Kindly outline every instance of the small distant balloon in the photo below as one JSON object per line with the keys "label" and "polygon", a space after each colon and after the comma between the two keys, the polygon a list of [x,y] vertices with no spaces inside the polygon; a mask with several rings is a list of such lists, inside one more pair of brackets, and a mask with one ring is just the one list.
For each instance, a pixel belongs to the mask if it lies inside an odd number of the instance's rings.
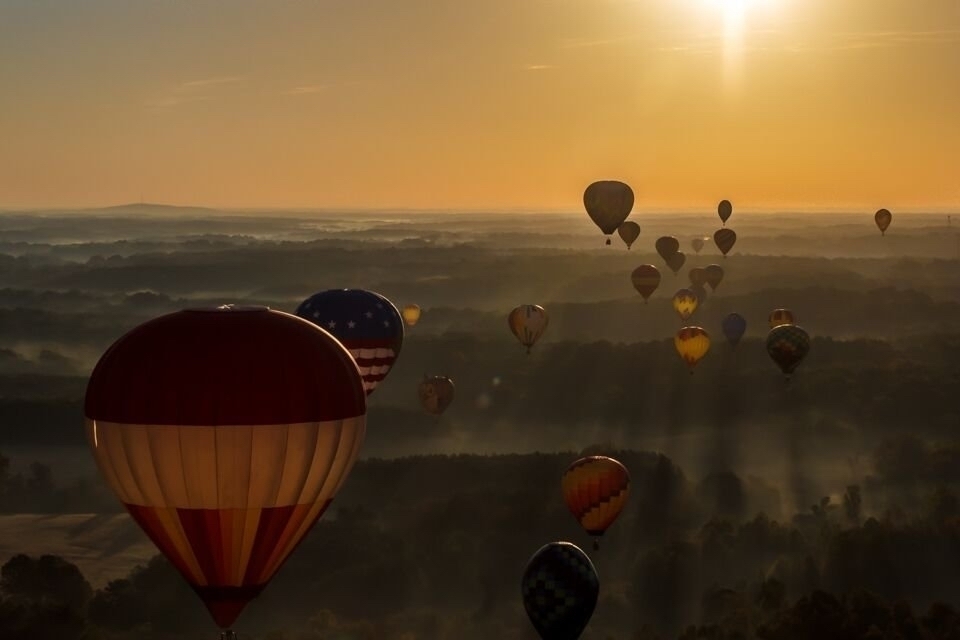
{"label": "small distant balloon", "polygon": [[703,286],[707,284],[708,278],[707,272],[704,268],[696,267],[689,271],[689,279],[692,286]]}
{"label": "small distant balloon", "polygon": [[672,300],[673,308],[684,322],[694,313],[698,306],[699,302],[697,294],[689,289],[684,288],[677,291]]}
{"label": "small distant balloon", "polygon": [[731,313],[722,320],[722,330],[730,345],[735,348],[739,343],[745,332],[747,324],[745,318],[737,313]]}
{"label": "small distant balloon", "polygon": [[731,217],[732,213],[732,205],[730,201],[726,200],[722,200],[718,206],[718,214],[724,226],[727,220]]}
{"label": "small distant balloon", "polygon": [[651,295],[658,287],[661,280],[661,275],[658,269],[654,265],[644,264],[636,268],[632,273],[631,277],[634,288],[640,293],[646,303]]}
{"label": "small distant balloon", "polygon": [[675,347],[679,355],[687,364],[692,374],[694,368],[697,364],[706,354],[710,347],[710,341],[709,334],[702,328],[698,326],[688,326],[680,329],[675,336]]}
{"label": "small distant balloon", "polygon": [[524,607],[532,623],[542,640],[578,640],[592,617],[599,595],[599,580],[594,566],[587,555],[578,547],[568,542],[552,542],[539,549],[529,560],[521,581],[521,591]]}
{"label": "small distant balloon", "polygon": [[766,340],[767,351],[770,356],[789,380],[793,372],[806,356],[810,348],[810,337],[804,329],[794,324],[782,324],[771,329]]}
{"label": "small distant balloon", "polygon": [[420,307],[415,304],[409,304],[404,306],[401,312],[402,317],[408,326],[415,326],[419,321],[422,312]]}
{"label": "small distant balloon", "polygon": [[629,249],[639,236],[641,230],[639,224],[633,221],[627,221],[618,226],[618,233]]}
{"label": "small distant balloon", "polygon": [[698,255],[705,245],[705,241],[703,237],[698,237],[691,240],[692,247],[697,255]]}
{"label": "small distant balloon", "polygon": [[724,277],[724,270],[719,264],[711,264],[703,269],[706,273],[707,283],[710,287],[712,291],[715,291],[722,281]]}
{"label": "small distant balloon", "polygon": [[[629,215],[634,204],[634,194],[632,190],[627,184],[617,181],[599,181],[591,184],[587,187],[583,195],[584,206],[589,216],[605,235],[609,236],[616,231]],[[605,244],[610,245],[609,237]]]}
{"label": "small distant balloon", "polygon": [[768,322],[771,329],[777,326],[785,324],[795,324],[795,316],[789,309],[779,308],[772,311],[768,316]]}
{"label": "small distant balloon", "polygon": [[666,261],[669,268],[673,271],[674,275],[677,275],[684,265],[686,258],[685,253],[678,251],[668,257]]}
{"label": "small distant balloon", "polygon": [[737,234],[731,229],[723,228],[716,231],[714,235],[714,240],[716,245],[725,257],[733,247],[737,239]]}
{"label": "small distant balloon", "polygon": [[707,292],[705,288],[701,285],[691,285],[690,289],[696,296],[700,305],[704,304],[707,298]]}
{"label": "small distant balloon", "polygon": [[875,215],[875,222],[880,231],[884,235],[892,220],[892,213],[886,209],[879,209]]}
{"label": "small distant balloon", "polygon": [[423,407],[427,412],[438,416],[443,414],[453,401],[455,388],[453,382],[449,377],[441,376],[424,376],[418,388],[418,396]]}
{"label": "small distant balloon", "polygon": [[549,321],[548,313],[540,305],[523,304],[512,310],[508,317],[508,325],[514,335],[526,349],[528,354],[547,328]]}
{"label": "small distant balloon", "polygon": [[668,261],[670,256],[678,252],[679,250],[679,241],[674,236],[664,236],[657,239],[655,246],[657,253],[666,261]]}

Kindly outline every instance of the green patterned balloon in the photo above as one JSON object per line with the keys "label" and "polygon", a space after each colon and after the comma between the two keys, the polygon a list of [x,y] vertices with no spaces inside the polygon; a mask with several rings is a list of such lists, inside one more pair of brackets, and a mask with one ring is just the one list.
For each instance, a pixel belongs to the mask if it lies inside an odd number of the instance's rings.
{"label": "green patterned balloon", "polygon": [[800,326],[793,324],[784,324],[773,327],[768,334],[766,341],[767,350],[770,356],[781,369],[788,379],[793,372],[806,356],[810,348],[810,341],[808,333]]}
{"label": "green patterned balloon", "polygon": [[521,584],[524,606],[531,621],[543,640],[578,640],[591,618],[597,602],[599,590],[599,581],[594,567],[588,556],[576,546],[568,542],[553,542],[544,546],[533,555],[524,573]]}

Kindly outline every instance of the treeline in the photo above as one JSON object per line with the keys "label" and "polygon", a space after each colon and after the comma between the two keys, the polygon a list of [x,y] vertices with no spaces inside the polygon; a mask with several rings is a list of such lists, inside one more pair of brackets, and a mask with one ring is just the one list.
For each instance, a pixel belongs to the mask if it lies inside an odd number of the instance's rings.
{"label": "treeline", "polygon": [[[582,435],[631,444],[631,436],[678,435],[694,430],[710,431],[748,429],[757,424],[810,432],[827,441],[859,434],[873,439],[907,429],[933,437],[950,436],[960,421],[960,411],[953,396],[960,381],[960,338],[955,334],[925,336],[897,345],[875,340],[843,341],[814,337],[810,354],[787,385],[759,339],[747,338],[735,351],[718,338],[692,375],[676,354],[672,339],[632,344],[560,342],[538,345],[529,357],[509,334],[493,341],[465,333],[433,338],[410,337],[394,370],[369,400],[369,455],[388,455],[455,433],[488,442],[496,450],[555,450],[557,441],[583,447]],[[0,376],[0,444],[83,444],[82,401],[85,379],[36,376]],[[415,391],[423,374],[451,375],[457,385],[455,402],[439,420],[422,412]]]}
{"label": "treeline", "polygon": [[[722,639],[881,638],[936,640],[955,638],[960,617],[948,604],[960,596],[955,570],[960,562],[960,498],[956,486],[960,447],[930,447],[910,438],[886,443],[876,452],[874,475],[862,486],[837,487],[840,499],[822,498],[799,513],[774,520],[757,507],[778,502],[775,489],[724,471],[694,481],[663,455],[594,448],[617,456],[632,472],[631,496],[620,520],[608,531],[598,552],[590,552],[602,581],[601,599],[584,640]],[[391,640],[527,640],[534,637],[519,598],[519,578],[530,555],[544,542],[566,538],[589,550],[589,541],[560,501],[558,476],[577,453],[520,456],[432,456],[390,461],[373,459],[358,464],[332,511],[317,525],[263,595],[250,605],[237,624],[245,639],[272,640],[386,639]],[[208,638],[215,632],[201,603],[166,561],[159,557],[95,591],[73,566],[58,559],[17,556],[0,570],[0,637],[5,639],[162,640]],[[915,496],[902,505],[889,502],[913,471]]]}

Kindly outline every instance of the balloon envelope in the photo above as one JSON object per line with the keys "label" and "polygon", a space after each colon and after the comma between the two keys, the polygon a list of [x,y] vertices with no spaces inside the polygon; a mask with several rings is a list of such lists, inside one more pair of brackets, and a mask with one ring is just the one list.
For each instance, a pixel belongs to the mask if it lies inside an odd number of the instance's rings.
{"label": "balloon envelope", "polygon": [[599,592],[599,580],[592,562],[582,550],[568,542],[552,542],[540,548],[529,560],[521,581],[521,590],[524,606],[533,625],[543,640],[578,640],[593,615]]}
{"label": "balloon envelope", "polygon": [[639,236],[641,230],[639,224],[633,221],[626,221],[619,226],[617,231],[622,240],[623,240],[629,249]]}
{"label": "balloon envelope", "polygon": [[710,348],[710,340],[709,335],[703,328],[695,326],[688,326],[680,329],[675,336],[675,347],[679,355],[687,364],[691,372],[698,362],[703,358]]}
{"label": "balloon envelope", "polygon": [[674,309],[678,314],[682,320],[686,321],[695,311],[698,307],[699,301],[696,293],[688,289],[684,288],[677,291],[672,300],[672,304]]}
{"label": "balloon envelope", "polygon": [[804,329],[794,324],[784,324],[772,328],[768,334],[766,342],[767,351],[770,356],[788,378],[807,355],[810,348],[809,336]]}
{"label": "balloon envelope", "polygon": [[698,237],[693,239],[691,243],[692,247],[697,255],[698,255],[703,248],[705,244],[705,242],[703,238]]}
{"label": "balloon envelope", "polygon": [[707,284],[708,278],[707,271],[703,268],[697,267],[689,270],[689,278],[692,286],[703,286]]}
{"label": "balloon envelope", "polygon": [[332,335],[293,315],[266,308],[228,307],[180,311],[148,321],[119,338],[101,357],[89,379],[85,402],[86,432],[96,463],[107,483],[135,521],[199,595],[220,628],[230,627],[248,602],[259,594],[334,498],[357,457],[365,432],[365,395],[357,367],[347,350]]}
{"label": "balloon envelope", "polygon": [[634,204],[634,194],[632,190],[627,184],[617,181],[599,181],[591,184],[586,188],[583,197],[584,206],[589,216],[605,235],[609,235],[615,232],[626,219],[630,213]]}
{"label": "balloon envelope", "polygon": [[737,239],[736,233],[731,229],[723,228],[716,231],[714,235],[714,239],[715,243],[725,257],[733,247]]}
{"label": "balloon envelope", "polygon": [[715,264],[711,264],[704,268],[706,275],[707,282],[711,288],[714,292],[724,278],[724,269],[719,265]]}
{"label": "balloon envelope", "polygon": [[892,220],[892,216],[891,212],[885,209],[879,209],[875,215],[875,222],[877,226],[881,231],[882,235],[884,235]]}
{"label": "balloon envelope", "polygon": [[545,331],[549,322],[549,316],[542,306],[537,305],[523,304],[512,310],[508,317],[508,325],[512,332],[522,345],[526,347],[528,354],[532,347],[539,339]]}
{"label": "balloon envelope", "polygon": [[723,224],[725,225],[726,221],[731,217],[732,213],[732,204],[727,200],[722,200],[718,206],[718,214]]}
{"label": "balloon envelope", "polygon": [[668,266],[676,276],[681,270],[685,262],[686,257],[683,252],[677,251],[668,257],[666,260]]}
{"label": "balloon envelope", "polygon": [[653,265],[645,264],[639,266],[632,272],[631,277],[634,288],[639,292],[646,302],[652,294],[658,287],[661,280],[661,275],[658,269]]}
{"label": "balloon envelope", "polygon": [[401,311],[401,315],[408,326],[413,326],[417,324],[421,316],[421,308],[415,304],[407,304]]}
{"label": "balloon envelope", "polygon": [[599,537],[616,520],[626,503],[629,493],[630,477],[628,471],[618,460],[605,456],[589,456],[580,459],[571,464],[563,475],[561,483],[562,494],[567,507],[589,535]]}
{"label": "balloon envelope", "polygon": [[314,294],[299,305],[296,315],[315,324],[336,337],[350,352],[359,367],[365,390],[368,395],[386,378],[400,353],[404,336],[404,326],[400,313],[390,300],[379,294],[361,289],[333,289]]}
{"label": "balloon envelope", "polygon": [[724,334],[728,341],[732,346],[736,347],[744,334],[747,326],[746,321],[739,313],[731,313],[724,318],[722,322],[722,329]]}
{"label": "balloon envelope", "polygon": [[657,239],[655,247],[659,255],[666,261],[667,261],[669,257],[679,251],[679,241],[674,236],[664,236]]}
{"label": "balloon envelope", "polygon": [[791,310],[780,308],[772,311],[768,317],[768,324],[771,329],[782,324],[795,324],[795,317]]}
{"label": "balloon envelope", "polygon": [[454,398],[454,393],[455,389],[453,381],[449,378],[444,376],[425,376],[419,385],[418,390],[418,396],[423,407],[427,412],[436,415],[441,415],[450,405]]}

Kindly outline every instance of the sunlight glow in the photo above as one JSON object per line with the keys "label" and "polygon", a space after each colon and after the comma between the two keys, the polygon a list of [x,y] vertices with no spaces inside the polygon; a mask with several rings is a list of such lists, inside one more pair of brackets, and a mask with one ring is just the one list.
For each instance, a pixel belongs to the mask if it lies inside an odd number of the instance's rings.
{"label": "sunlight glow", "polygon": [[772,7],[779,0],[700,0],[704,6],[722,18],[723,53],[725,82],[728,86],[737,84],[742,63],[742,56],[745,46],[745,38],[747,21],[750,14],[754,10]]}

